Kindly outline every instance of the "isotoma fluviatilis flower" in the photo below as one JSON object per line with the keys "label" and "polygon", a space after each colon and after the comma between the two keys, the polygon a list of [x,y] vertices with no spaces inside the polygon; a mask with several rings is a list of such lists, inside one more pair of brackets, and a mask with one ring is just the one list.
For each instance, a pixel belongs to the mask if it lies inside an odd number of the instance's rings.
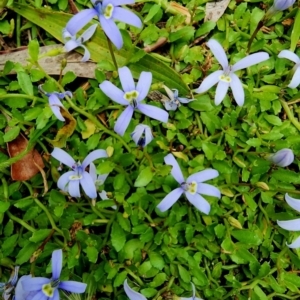
{"label": "isotoma fluviatilis flower", "polygon": [[8,300],[11,299],[11,295],[13,291],[14,290],[18,280],[18,276],[19,266],[15,266],[13,271],[8,281],[9,282],[3,283],[1,281],[0,286],[0,293],[2,293],[2,297],[4,300]]}
{"label": "isotoma fluviatilis flower", "polygon": [[285,167],[290,165],[294,160],[294,155],[293,151],[287,148],[284,148],[269,156],[268,159],[269,160],[273,163],[281,167]]}
{"label": "isotoma fluviatilis flower", "polygon": [[[300,231],[300,219],[293,219],[295,220],[281,221],[277,220],[277,224],[282,228],[286,230],[295,231]],[[300,212],[300,199],[296,199],[291,197],[286,193],[285,195],[285,199],[289,206],[291,207],[298,212]],[[292,244],[288,245],[286,245],[290,248],[299,248],[300,246],[300,237],[298,237]]]}
{"label": "isotoma fluviatilis flower", "polygon": [[284,50],[280,52],[278,56],[280,58],[285,58],[292,61],[297,64],[294,66],[294,70],[295,70],[291,81],[288,86],[288,87],[292,88],[296,88],[300,83],[300,58],[293,52],[288,50]]}
{"label": "isotoma fluviatilis flower", "polygon": [[205,181],[215,178],[219,175],[218,171],[213,169],[207,169],[196,173],[191,175],[185,180],[182,173],[180,168],[176,160],[172,154],[168,154],[164,159],[165,163],[172,166],[171,175],[181,186],[172,191],[158,204],[157,208],[163,212],[169,209],[180,197],[184,193],[190,203],[194,205],[197,209],[206,214],[209,214],[210,210],[210,204],[200,194],[204,195],[213,196],[219,198],[221,197],[220,191],[215,187],[209,184],[203,183]]}
{"label": "isotoma fluviatilis flower", "polygon": [[127,282],[127,278],[124,282],[124,290],[126,294],[130,300],[147,300],[147,298],[141,294],[137,292],[130,288],[130,287]]}
{"label": "isotoma fluviatilis flower", "polygon": [[127,107],[121,114],[118,119],[114,127],[115,132],[122,136],[123,136],[128,126],[133,115],[134,110],[137,110],[147,116],[165,123],[168,121],[168,113],[165,111],[155,106],[141,103],[147,95],[151,85],[152,79],[152,72],[141,72],[137,85],[136,86],[130,71],[128,67],[123,67],[118,69],[120,79],[123,91],[114,85],[109,81],[106,80],[99,85],[100,89],[111,99],[119,104]]}
{"label": "isotoma fluviatilis flower", "polygon": [[274,0],[273,6],[271,6],[275,8],[273,9],[277,11],[282,11],[288,8],[294,4],[296,0]]}
{"label": "isotoma fluviatilis flower", "polygon": [[269,54],[265,52],[260,52],[253,54],[249,55],[233,65],[232,67],[229,63],[225,52],[220,43],[213,39],[212,39],[207,42],[207,45],[223,68],[223,70],[219,70],[214,72],[204,79],[199,88],[194,91],[197,93],[204,93],[217,83],[218,83],[216,90],[215,99],[215,104],[218,105],[222,102],[230,86],[236,103],[241,107],[244,103],[244,99],[245,97],[243,88],[242,83],[238,77],[235,73],[237,71],[254,65],[264,61],[269,58]]}
{"label": "isotoma fluviatilis flower", "polygon": [[46,97],[48,97],[49,104],[51,109],[53,113],[56,117],[59,120],[64,122],[65,120],[60,111],[60,107],[64,108],[63,104],[61,103],[60,99],[62,99],[66,96],[72,97],[72,93],[70,91],[62,92],[64,93],[54,92],[50,92],[50,93],[43,90],[41,85],[39,85],[38,89],[39,89],[41,93],[45,94]]}
{"label": "isotoma fluviatilis flower", "polygon": [[164,88],[169,98],[169,101],[162,101],[163,105],[164,105],[165,109],[169,111],[169,110],[174,111],[182,104],[180,103],[190,103],[188,102],[195,100],[181,97],[178,96],[178,90],[176,89],[169,89],[167,86],[163,85]]}
{"label": "isotoma fluviatilis flower", "polygon": [[64,47],[67,53],[81,46],[84,50],[84,55],[81,61],[84,62],[88,61],[90,57],[90,53],[87,48],[82,44],[91,38],[94,34],[96,30],[97,26],[97,24],[93,24],[95,25],[90,26],[84,33],[77,38],[76,39],[76,35],[71,35],[65,28],[63,31],[63,37],[65,45],[64,46]]}
{"label": "isotoma fluviatilis flower", "polygon": [[72,169],[72,171],[67,172],[61,176],[58,180],[57,185],[60,189],[69,193],[73,197],[80,197],[80,184],[84,191],[87,196],[93,199],[97,197],[96,187],[95,186],[94,181],[90,174],[85,170],[88,165],[95,160],[101,158],[107,157],[107,154],[105,150],[94,150],[84,159],[82,163],[78,162],[76,163],[74,159],[65,151],[59,148],[55,148],[51,154],[51,155],[59,161]]}
{"label": "isotoma fluviatilis flower", "polygon": [[132,139],[133,139],[137,146],[145,147],[147,145],[153,140],[153,136],[151,130],[152,129],[148,126],[143,124],[138,124],[140,125],[137,125],[133,132],[131,134]]}
{"label": "isotoma fluviatilis flower", "polygon": [[136,1],[132,0],[103,0],[103,2],[99,0],[92,0],[93,8],[83,10],[70,19],[66,26],[67,31],[74,35],[88,23],[94,16],[98,17],[102,28],[105,33],[115,46],[119,49],[123,46],[123,41],[122,36],[118,27],[114,22],[115,20],[123,22],[136,27],[140,28],[142,27],[142,23],[138,16],[132,12],[119,6],[120,5],[132,4]]}
{"label": "isotoma fluviatilis flower", "polygon": [[87,285],[83,283],[75,281],[60,281],[60,276],[62,268],[62,250],[55,250],[52,254],[51,264],[52,266],[52,278],[50,279],[42,277],[32,277],[26,278],[22,281],[22,285],[24,292],[33,292],[36,294],[30,298],[27,296],[24,300],[59,300],[60,298],[58,289],[64,290],[73,293],[84,293]]}

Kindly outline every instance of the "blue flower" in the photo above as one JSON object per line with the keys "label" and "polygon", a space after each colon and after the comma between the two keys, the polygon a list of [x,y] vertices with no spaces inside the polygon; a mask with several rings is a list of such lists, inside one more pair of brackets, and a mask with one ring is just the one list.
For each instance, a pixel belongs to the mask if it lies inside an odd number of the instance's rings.
{"label": "blue flower", "polygon": [[127,282],[127,278],[124,282],[124,289],[126,294],[130,300],[147,300],[147,298],[141,294],[137,292],[130,288]]}
{"label": "blue flower", "polygon": [[37,292],[29,292],[24,290],[23,287],[22,283],[28,279],[33,277],[30,275],[23,275],[18,281],[15,291],[15,296],[13,300],[26,300],[33,299]]}
{"label": "blue flower", "polygon": [[[277,220],[277,224],[282,228],[286,230],[295,231],[300,231],[300,219],[293,219],[295,220],[281,221]],[[289,206],[296,210],[298,212],[300,212],[300,199],[296,199],[291,197],[286,193],[285,195],[285,199]],[[299,237],[291,244],[287,246],[290,248],[299,248],[300,246],[300,237]]]}
{"label": "blue flower", "polygon": [[153,140],[153,136],[151,130],[151,129],[149,126],[141,124],[140,124],[138,125],[137,125],[133,132],[131,134],[132,139],[133,139],[137,146],[145,147],[147,145]]}
{"label": "blue flower", "polygon": [[294,155],[293,151],[287,148],[284,148],[269,156],[268,159],[269,160],[275,164],[281,167],[285,167],[290,165],[294,160]]}
{"label": "blue flower", "polygon": [[279,53],[278,57],[280,58],[284,58],[288,59],[292,61],[296,64],[294,68],[294,73],[291,81],[288,86],[288,87],[292,88],[296,88],[300,83],[300,59],[294,52],[287,50],[283,50]]}
{"label": "blue flower", "polygon": [[56,117],[59,120],[64,122],[65,120],[60,111],[60,107],[64,107],[60,100],[58,99],[62,99],[66,96],[72,97],[72,93],[69,91],[63,92],[65,93],[53,92],[49,93],[43,90],[41,85],[39,85],[39,89],[48,99],[50,107],[53,113]]}
{"label": "blue flower", "polygon": [[134,0],[103,0],[103,2],[99,0],[92,0],[93,8],[83,10],[70,19],[66,26],[67,31],[74,35],[90,21],[94,16],[98,17],[103,30],[108,37],[119,50],[123,45],[123,40],[120,31],[117,26],[114,22],[115,20],[123,22],[136,27],[141,28],[142,24],[141,20],[132,12],[119,6],[119,5],[132,4],[134,3]]}
{"label": "blue flower", "polygon": [[14,289],[16,285],[18,280],[18,276],[19,266],[15,266],[14,270],[11,275],[7,283],[0,283],[0,293],[2,293],[2,298],[5,300],[9,300],[11,296],[11,294]]}
{"label": "blue flower", "polygon": [[178,97],[178,90],[176,89],[169,89],[167,86],[163,85],[164,88],[169,98],[169,101],[164,101],[162,102],[166,110],[168,110],[175,111],[181,104],[182,103],[190,103],[188,102],[195,100],[186,98]]}
{"label": "blue flower", "polygon": [[288,8],[294,4],[296,0],[274,0],[273,6],[276,11],[282,11]]}
{"label": "blue flower", "polygon": [[93,199],[97,197],[96,188],[93,179],[89,173],[85,170],[88,165],[93,161],[99,158],[107,157],[107,154],[105,150],[97,150],[93,151],[83,160],[82,165],[80,162],[76,163],[74,159],[66,152],[59,148],[55,148],[51,154],[51,155],[62,163],[72,168],[72,170],[62,175],[59,179],[57,183],[58,187],[62,190],[68,192],[73,197],[80,197],[80,190],[79,185],[81,185],[83,189],[87,196]]}
{"label": "blue flower", "polygon": [[42,277],[29,277],[25,278],[22,282],[22,287],[24,292],[33,292],[35,293],[34,297],[26,295],[24,300],[59,300],[60,298],[58,288],[69,292],[76,293],[84,293],[86,289],[87,284],[74,281],[60,281],[60,276],[62,268],[62,250],[55,250],[52,254],[51,265],[52,263],[52,278],[50,279]]}
{"label": "blue flower", "polygon": [[185,180],[179,166],[177,162],[172,154],[168,154],[164,159],[165,163],[172,166],[171,174],[174,178],[180,185],[180,187],[175,189],[166,196],[157,206],[159,210],[163,212],[169,209],[180,197],[184,193],[190,203],[194,205],[197,209],[206,214],[210,213],[210,205],[200,194],[211,196],[219,198],[221,197],[220,191],[215,187],[211,185],[202,182],[215,178],[219,175],[218,171],[213,169],[208,169],[191,175]]}
{"label": "blue flower", "polygon": [[204,93],[217,83],[218,83],[216,90],[215,99],[215,104],[218,105],[222,102],[230,86],[235,100],[238,105],[241,106],[244,104],[244,90],[241,81],[235,73],[237,71],[246,68],[264,61],[269,58],[269,54],[265,52],[260,52],[253,54],[249,55],[233,65],[234,66],[230,66],[224,50],[220,44],[216,40],[212,39],[207,42],[207,45],[223,68],[223,70],[219,70],[212,73],[204,79],[199,88],[194,91],[197,93]]}
{"label": "blue flower", "polygon": [[95,32],[97,27],[97,24],[93,24],[95,25],[90,26],[83,34],[76,39],[76,35],[71,35],[65,28],[63,32],[63,37],[65,44],[64,49],[68,52],[69,52],[81,46],[84,50],[84,55],[81,61],[84,62],[88,61],[90,57],[90,54],[88,50],[83,44],[85,42],[91,38]]}
{"label": "blue flower", "polygon": [[148,116],[159,121],[164,122],[168,122],[168,113],[161,109],[157,107],[150,105],[140,103],[147,96],[152,80],[152,72],[142,72],[139,79],[137,85],[135,85],[132,75],[130,71],[127,67],[123,67],[118,70],[121,83],[123,91],[115,86],[109,81],[105,81],[99,85],[102,91],[110,98],[117,103],[122,105],[127,106],[126,108],[119,117],[115,125],[114,129],[119,135],[123,136],[126,130],[133,115],[135,109]]}

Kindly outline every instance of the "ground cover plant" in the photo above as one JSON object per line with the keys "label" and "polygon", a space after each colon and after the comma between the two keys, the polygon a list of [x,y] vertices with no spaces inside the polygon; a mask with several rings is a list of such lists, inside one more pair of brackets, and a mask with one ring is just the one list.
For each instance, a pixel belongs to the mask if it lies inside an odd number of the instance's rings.
{"label": "ground cover plant", "polygon": [[0,178],[0,289],[3,299],[27,300],[68,299],[130,299],[135,300],[156,299],[296,299],[300,297],[299,259],[300,203],[299,191],[300,113],[298,106],[300,99],[300,2],[295,0],[259,1],[221,1],[109,0],[98,1],[72,0],[24,1],[0,0]]}

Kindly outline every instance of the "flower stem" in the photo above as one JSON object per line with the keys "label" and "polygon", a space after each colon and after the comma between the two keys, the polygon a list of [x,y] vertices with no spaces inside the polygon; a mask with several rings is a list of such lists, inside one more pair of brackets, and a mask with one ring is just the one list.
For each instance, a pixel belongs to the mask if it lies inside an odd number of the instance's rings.
{"label": "flower stem", "polygon": [[259,22],[255,30],[252,34],[248,43],[247,48],[247,53],[251,52],[250,51],[250,49],[254,39],[261,28],[264,24],[264,19],[260,21]]}
{"label": "flower stem", "polygon": [[8,211],[6,211],[6,213],[10,219],[18,223],[29,231],[31,232],[35,232],[37,230],[31,226],[21,219],[17,217],[16,217]]}
{"label": "flower stem", "polygon": [[292,113],[290,109],[288,104],[283,100],[280,100],[280,102],[289,119],[294,126],[300,131],[300,124],[296,119]]}
{"label": "flower stem", "polygon": [[112,60],[117,71],[118,71],[118,67],[116,59],[113,51],[112,44],[109,38],[106,36],[108,42],[108,46],[110,54],[111,54]]}

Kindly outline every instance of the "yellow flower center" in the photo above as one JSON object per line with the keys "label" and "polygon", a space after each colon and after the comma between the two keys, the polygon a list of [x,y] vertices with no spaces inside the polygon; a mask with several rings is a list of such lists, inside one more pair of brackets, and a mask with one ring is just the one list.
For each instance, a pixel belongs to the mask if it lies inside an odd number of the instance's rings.
{"label": "yellow flower center", "polygon": [[223,74],[219,77],[220,80],[227,83],[231,82],[231,77],[227,75]]}
{"label": "yellow flower center", "polygon": [[193,195],[197,192],[197,182],[194,181],[188,184],[187,185],[187,191]]}
{"label": "yellow flower center", "polygon": [[111,18],[113,13],[114,7],[112,4],[109,4],[105,7],[104,12],[103,14],[106,19],[110,19]]}
{"label": "yellow flower center", "polygon": [[42,286],[42,290],[44,294],[48,297],[52,298],[54,293],[55,287],[54,289],[51,285],[51,283],[47,283],[49,284],[45,284]]}
{"label": "yellow flower center", "polygon": [[131,90],[133,91],[127,92],[125,93],[123,97],[124,97],[124,99],[131,103],[136,100],[139,95],[139,92],[135,90]]}
{"label": "yellow flower center", "polygon": [[80,180],[82,177],[82,175],[71,175],[70,177],[69,175],[69,180],[73,181],[74,180]]}

